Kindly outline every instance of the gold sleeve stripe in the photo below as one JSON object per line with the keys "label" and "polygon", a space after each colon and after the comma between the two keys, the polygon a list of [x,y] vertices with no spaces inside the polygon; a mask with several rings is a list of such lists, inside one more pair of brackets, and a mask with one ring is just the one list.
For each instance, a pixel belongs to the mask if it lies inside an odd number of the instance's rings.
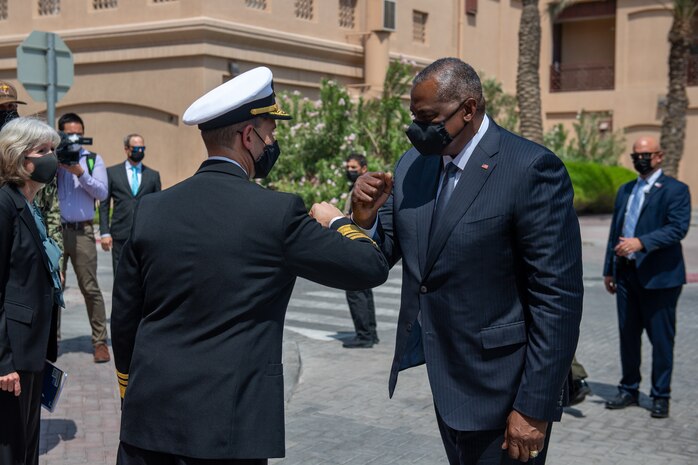
{"label": "gold sleeve stripe", "polygon": [[374,245],[376,245],[374,241],[365,234],[357,225],[353,224],[345,224],[347,225],[340,226],[337,230],[339,233],[352,240],[363,239],[367,239]]}
{"label": "gold sleeve stripe", "polygon": [[119,393],[121,398],[123,399],[125,394],[126,389],[128,384],[129,374],[125,373],[127,374],[122,373],[117,370],[116,372],[117,374],[117,378],[119,386]]}

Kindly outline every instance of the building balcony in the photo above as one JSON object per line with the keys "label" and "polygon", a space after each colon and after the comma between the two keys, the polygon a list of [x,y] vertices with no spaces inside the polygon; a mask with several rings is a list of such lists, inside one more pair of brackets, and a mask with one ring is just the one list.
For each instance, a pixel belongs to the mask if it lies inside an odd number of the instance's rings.
{"label": "building balcony", "polygon": [[550,92],[565,92],[580,91],[603,90],[614,90],[614,65],[596,65],[592,64],[578,65],[568,65],[552,64],[550,70]]}

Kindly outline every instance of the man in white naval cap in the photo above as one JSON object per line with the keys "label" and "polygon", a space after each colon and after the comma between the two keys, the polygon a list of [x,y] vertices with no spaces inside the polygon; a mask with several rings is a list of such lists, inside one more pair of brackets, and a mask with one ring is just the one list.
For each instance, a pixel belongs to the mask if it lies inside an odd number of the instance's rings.
{"label": "man in white naval cap", "polygon": [[165,191],[144,197],[136,208],[129,238],[123,249],[114,285],[111,324],[114,356],[123,404],[118,465],[176,464],[180,465],[267,464],[267,458],[284,456],[284,412],[282,338],[284,316],[297,275],[333,287],[358,290],[376,286],[387,280],[388,266],[378,247],[334,207],[324,203],[313,206],[310,218],[299,196],[268,190],[249,180],[266,176],[281,152],[274,138],[275,120],[291,118],[275,102],[271,70],[260,66],[217,87],[192,104],[182,118],[187,125],[197,124],[209,155],[195,175]]}

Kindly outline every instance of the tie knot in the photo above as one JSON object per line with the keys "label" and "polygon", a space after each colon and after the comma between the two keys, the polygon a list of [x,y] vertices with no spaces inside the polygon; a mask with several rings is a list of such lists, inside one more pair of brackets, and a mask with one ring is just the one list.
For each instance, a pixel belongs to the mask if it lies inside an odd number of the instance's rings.
{"label": "tie knot", "polygon": [[455,164],[452,162],[450,162],[446,165],[445,170],[446,176],[451,176],[455,174],[459,171],[459,167]]}

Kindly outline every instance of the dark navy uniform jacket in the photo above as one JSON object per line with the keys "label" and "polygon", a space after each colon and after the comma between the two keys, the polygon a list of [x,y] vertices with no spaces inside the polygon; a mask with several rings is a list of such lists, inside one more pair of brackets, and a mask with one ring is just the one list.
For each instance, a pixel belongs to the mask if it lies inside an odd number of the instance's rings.
{"label": "dark navy uniform jacket", "polygon": [[115,280],[111,321],[114,356],[120,382],[126,388],[122,411],[121,441],[144,449],[203,459],[283,457],[284,453],[284,409],[282,347],[283,324],[287,306],[297,276],[342,289],[364,289],[379,285],[387,279],[388,263],[378,247],[346,219],[337,220],[329,231],[309,216],[301,199],[294,195],[272,191],[250,182],[241,168],[225,161],[206,161],[194,176],[164,191],[143,197],[135,211],[131,233],[122,253]]}

